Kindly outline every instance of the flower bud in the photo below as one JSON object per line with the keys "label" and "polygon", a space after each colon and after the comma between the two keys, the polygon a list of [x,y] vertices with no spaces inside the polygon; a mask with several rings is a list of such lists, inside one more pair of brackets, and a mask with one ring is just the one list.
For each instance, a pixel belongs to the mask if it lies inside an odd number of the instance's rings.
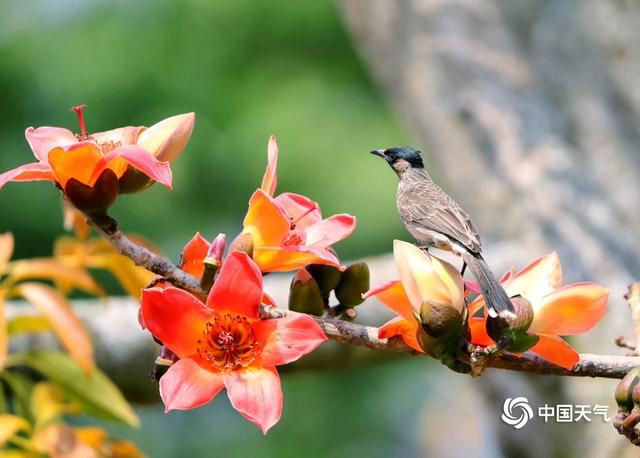
{"label": "flower bud", "polygon": [[429,301],[422,304],[420,311],[420,321],[422,329],[431,337],[439,339],[443,339],[459,335],[463,327],[463,319],[461,313],[451,304],[442,303],[433,301]]}
{"label": "flower bud", "polygon": [[141,133],[137,141],[138,145],[151,153],[160,161],[166,161],[171,163],[176,160],[184,149],[191,136],[195,121],[195,113],[187,113],[170,117],[159,122],[145,130]]}
{"label": "flower bud", "polygon": [[115,173],[110,169],[105,169],[98,178],[93,186],[89,186],[73,178],[68,179],[64,189],[65,196],[80,211],[89,216],[100,214],[104,214],[109,207],[113,204],[118,194],[118,179]]}
{"label": "flower bud", "polygon": [[622,412],[629,413],[633,408],[634,404],[639,404],[640,399],[637,398],[639,394],[636,389],[640,382],[640,367],[637,367],[630,370],[618,384],[615,390],[615,398],[618,406],[618,410]]}
{"label": "flower bud", "polygon": [[369,290],[370,284],[370,275],[368,265],[362,262],[353,264],[346,269],[342,274],[340,282],[335,289],[335,294],[341,305],[349,307],[360,305],[364,300],[362,295]]}
{"label": "flower bud", "polygon": [[508,318],[498,316],[494,317],[488,316],[486,324],[487,334],[497,342],[504,338],[508,339],[507,350],[518,353],[527,351],[539,341],[539,337],[535,335],[526,334],[532,322],[534,314],[531,304],[527,299],[519,295],[511,298],[515,311],[515,316]]}
{"label": "flower bud", "polygon": [[212,286],[217,272],[222,265],[223,261],[226,244],[226,235],[222,233],[219,233],[210,246],[206,256],[203,261],[204,267],[204,272],[201,281],[201,286],[208,291]]}
{"label": "flower bud", "polygon": [[253,254],[253,238],[250,232],[242,232],[233,240],[229,248],[229,252],[237,251],[241,251],[246,253],[251,258]]}
{"label": "flower bud", "polygon": [[312,276],[304,269],[300,269],[292,280],[289,298],[289,309],[296,312],[305,313],[319,316],[323,314],[325,309],[325,303],[322,297],[319,286]]}
{"label": "flower bud", "polygon": [[126,194],[138,192],[146,189],[154,183],[155,181],[139,170],[129,165],[124,173],[119,180],[119,194]]}
{"label": "flower bud", "polygon": [[318,284],[323,297],[327,303],[331,291],[337,287],[341,280],[342,274],[338,268],[330,265],[316,264],[311,264],[306,267],[306,270],[311,274]]}

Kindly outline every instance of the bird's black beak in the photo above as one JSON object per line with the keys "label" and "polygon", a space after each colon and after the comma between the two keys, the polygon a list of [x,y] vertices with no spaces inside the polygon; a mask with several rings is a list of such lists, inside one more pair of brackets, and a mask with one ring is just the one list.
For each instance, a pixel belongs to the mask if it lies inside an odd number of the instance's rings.
{"label": "bird's black beak", "polygon": [[378,150],[373,150],[369,153],[376,155],[385,159],[386,159],[385,150],[381,149],[376,149]]}

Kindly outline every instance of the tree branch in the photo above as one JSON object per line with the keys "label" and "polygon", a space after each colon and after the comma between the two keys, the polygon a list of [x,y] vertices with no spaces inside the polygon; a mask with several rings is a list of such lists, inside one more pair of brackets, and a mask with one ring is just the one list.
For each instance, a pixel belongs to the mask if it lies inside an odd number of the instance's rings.
{"label": "tree branch", "polygon": [[[579,362],[570,370],[552,364],[536,356],[528,354],[519,357],[507,352],[486,358],[486,367],[490,367],[538,374],[588,377],[621,378],[632,368],[640,365],[640,357],[607,355],[581,354]],[[202,297],[208,294],[201,286],[199,280],[183,271],[166,258],[136,244],[125,236],[114,223],[108,230],[92,221],[89,222],[114,246],[119,253],[132,259],[135,263],[163,277],[178,287]],[[415,355],[421,354],[407,345],[399,338],[379,339],[377,328],[328,317],[313,317],[323,330],[329,339],[342,343],[366,347],[375,350],[387,350]],[[260,312],[262,319],[274,319],[286,316],[290,311],[266,306],[262,306]],[[638,299],[636,308],[640,309],[640,283],[632,298]],[[637,317],[640,324],[640,310]]]}

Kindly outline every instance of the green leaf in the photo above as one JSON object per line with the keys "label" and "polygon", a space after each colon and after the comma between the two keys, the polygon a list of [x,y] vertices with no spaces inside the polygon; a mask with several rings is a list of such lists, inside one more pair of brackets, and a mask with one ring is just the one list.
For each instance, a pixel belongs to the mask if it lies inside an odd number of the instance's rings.
{"label": "green leaf", "polygon": [[36,351],[26,354],[22,362],[46,376],[62,390],[68,398],[80,405],[86,413],[104,419],[117,421],[133,427],[138,427],[140,423],[138,418],[132,408],[117,387],[97,368],[88,376],[73,358],[64,353],[49,351]]}
{"label": "green leaf", "polygon": [[20,373],[13,371],[9,371],[5,369],[0,373],[0,377],[6,384],[8,388],[12,393],[14,401],[13,405],[15,412],[20,416],[31,420],[30,400],[34,382],[28,377]]}
{"label": "green leaf", "polygon": [[9,319],[8,324],[8,332],[10,336],[22,334],[51,331],[51,324],[45,317],[38,315],[21,315]]}

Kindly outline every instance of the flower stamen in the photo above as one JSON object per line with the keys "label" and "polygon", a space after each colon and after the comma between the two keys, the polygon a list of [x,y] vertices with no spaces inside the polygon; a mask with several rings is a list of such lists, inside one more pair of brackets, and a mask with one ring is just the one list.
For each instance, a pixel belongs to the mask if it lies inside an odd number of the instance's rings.
{"label": "flower stamen", "polygon": [[295,219],[291,219],[291,224],[290,228],[291,230],[295,229],[295,225],[301,220],[308,215],[314,211],[319,209],[318,205],[316,203],[315,205],[299,216]]}
{"label": "flower stamen", "polygon": [[197,341],[197,351],[201,358],[216,370],[221,371],[231,371],[247,367],[256,360],[260,353],[261,348],[260,343],[256,339],[252,329],[246,318],[238,315],[225,314],[214,317],[213,321],[207,322],[203,334],[203,338]]}
{"label": "flower stamen", "polygon": [[71,111],[74,111],[77,115],[80,128],[81,134],[78,136],[79,140],[88,140],[90,136],[89,135],[86,130],[85,123],[83,116],[83,110],[88,106],[85,104],[80,104],[82,105],[75,106],[71,108]]}

